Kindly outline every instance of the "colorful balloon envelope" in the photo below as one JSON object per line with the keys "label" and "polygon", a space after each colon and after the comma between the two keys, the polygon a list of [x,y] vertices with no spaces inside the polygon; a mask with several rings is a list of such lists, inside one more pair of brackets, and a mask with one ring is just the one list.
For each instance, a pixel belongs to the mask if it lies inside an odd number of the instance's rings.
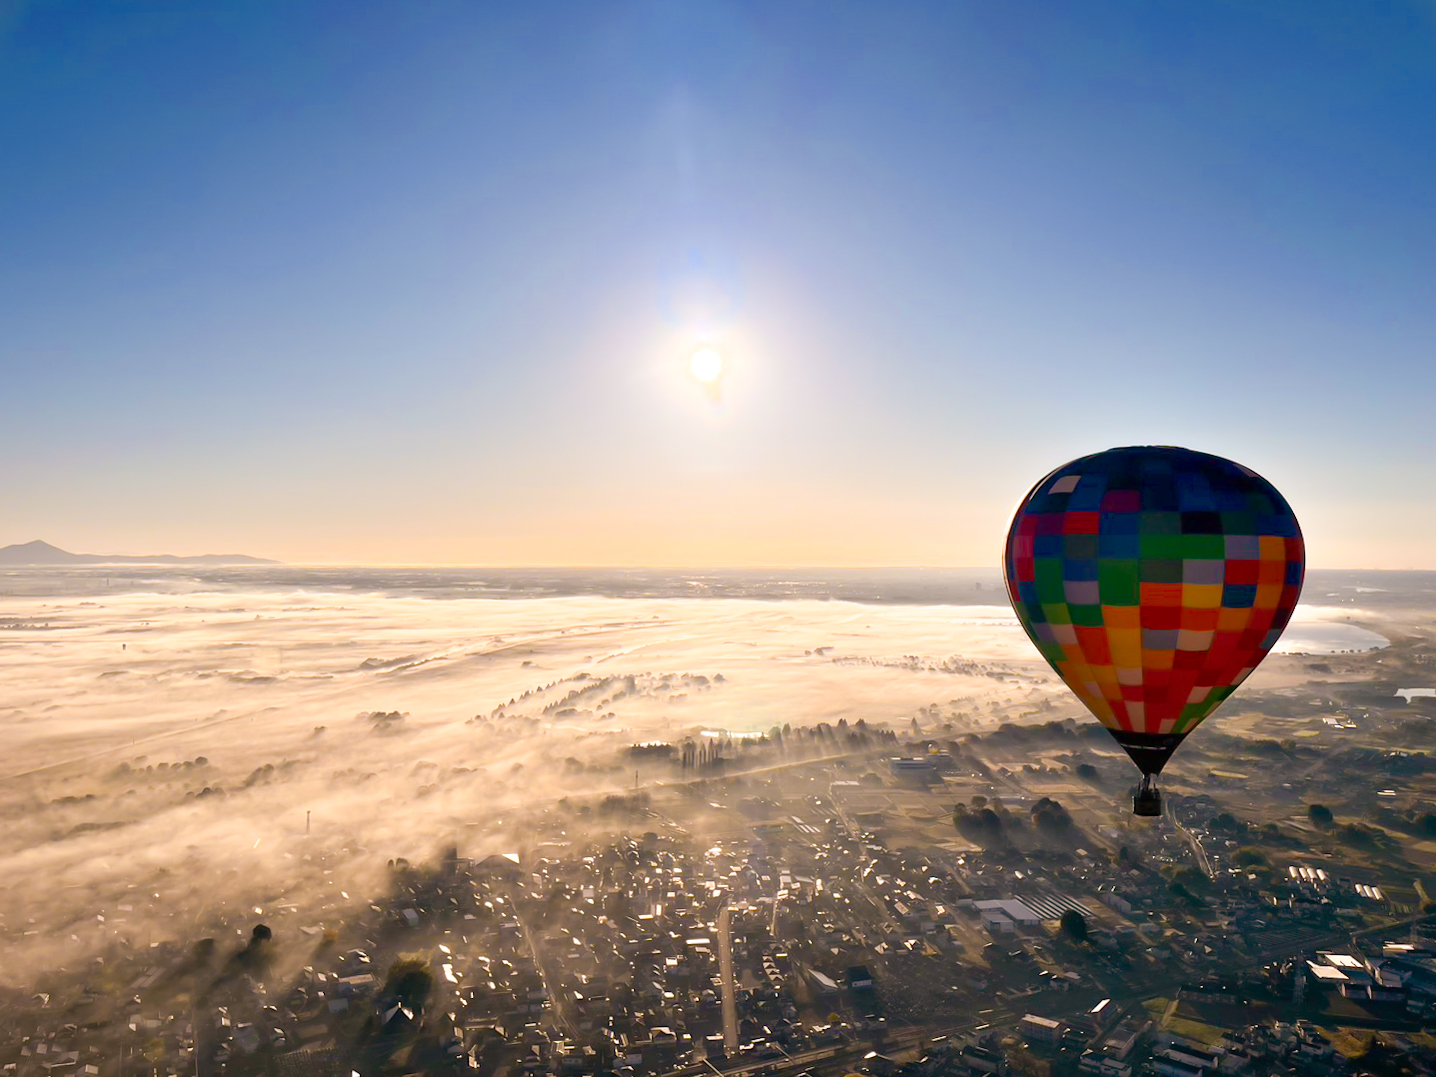
{"label": "colorful balloon envelope", "polygon": [[1297,519],[1282,495],[1261,476],[1229,460],[1181,448],[1144,446],[1112,449],[1067,463],[1038,482],[1019,507],[1007,537],[1004,568],[1010,597],[1021,623],[1045,659],[1132,758],[1144,776],[1135,806],[1137,814],[1161,814],[1160,799],[1151,783],[1186,736],[1235,690],[1275,644],[1298,602],[1304,571],[1304,545]]}

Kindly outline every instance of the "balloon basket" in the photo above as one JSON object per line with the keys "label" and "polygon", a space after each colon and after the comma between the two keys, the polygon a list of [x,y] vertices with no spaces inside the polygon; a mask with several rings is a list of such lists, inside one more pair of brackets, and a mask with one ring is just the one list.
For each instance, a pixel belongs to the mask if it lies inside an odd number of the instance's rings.
{"label": "balloon basket", "polygon": [[1133,815],[1144,817],[1160,817],[1163,813],[1163,804],[1160,792],[1150,783],[1150,779],[1145,779],[1133,798]]}

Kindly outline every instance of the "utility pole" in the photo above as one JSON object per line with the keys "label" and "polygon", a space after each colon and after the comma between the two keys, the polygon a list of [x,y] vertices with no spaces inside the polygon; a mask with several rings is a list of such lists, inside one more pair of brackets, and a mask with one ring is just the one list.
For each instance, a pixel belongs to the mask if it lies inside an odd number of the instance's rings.
{"label": "utility pole", "polygon": [[306,810],[306,828],[305,832],[308,836],[310,832],[310,818],[311,814],[310,810]]}

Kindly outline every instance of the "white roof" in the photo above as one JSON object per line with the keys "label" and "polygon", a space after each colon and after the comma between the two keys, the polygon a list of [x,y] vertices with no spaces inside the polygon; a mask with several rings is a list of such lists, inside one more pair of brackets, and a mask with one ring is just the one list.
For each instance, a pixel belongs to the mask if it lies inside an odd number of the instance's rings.
{"label": "white roof", "polygon": [[1052,1029],[1056,1029],[1062,1023],[1056,1020],[1031,1014],[1027,1014],[1022,1019],[1022,1023]]}
{"label": "white roof", "polygon": [[1020,900],[1012,899],[1005,900],[984,900],[975,902],[976,907],[982,910],[999,910],[1012,919],[1021,922],[1039,922],[1043,917]]}
{"label": "white roof", "polygon": [[1338,953],[1323,953],[1321,956],[1325,959],[1328,964],[1341,968],[1359,968],[1363,967],[1363,963],[1357,959],[1350,955]]}

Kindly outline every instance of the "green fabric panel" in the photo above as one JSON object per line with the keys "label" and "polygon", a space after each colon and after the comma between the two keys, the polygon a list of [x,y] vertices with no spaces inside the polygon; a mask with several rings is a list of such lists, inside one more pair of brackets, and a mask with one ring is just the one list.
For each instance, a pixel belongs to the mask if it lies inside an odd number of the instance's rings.
{"label": "green fabric panel", "polygon": [[1201,535],[1196,534],[1183,536],[1183,559],[1223,560],[1225,556],[1225,535]]}
{"label": "green fabric panel", "polygon": [[1065,591],[1064,572],[1062,560],[1058,558],[1039,558],[1034,561],[1034,576],[1037,587],[1039,601],[1043,604],[1065,602]]}
{"label": "green fabric panel", "polygon": [[1106,559],[1099,562],[1099,577],[1100,597],[1103,605],[1135,606],[1139,604],[1140,594],[1137,560],[1119,559]]}
{"label": "green fabric panel", "polygon": [[1216,707],[1216,701],[1210,699],[1204,702],[1195,704],[1189,704],[1183,708],[1173,728],[1173,733],[1184,733],[1188,732]]}
{"label": "green fabric panel", "polygon": [[1154,534],[1144,534],[1140,537],[1140,555],[1143,560],[1181,561],[1186,555],[1185,539],[1192,536]]}
{"label": "green fabric panel", "polygon": [[1038,642],[1038,649],[1044,659],[1056,669],[1059,663],[1065,660],[1067,656],[1062,645],[1055,643]]}

